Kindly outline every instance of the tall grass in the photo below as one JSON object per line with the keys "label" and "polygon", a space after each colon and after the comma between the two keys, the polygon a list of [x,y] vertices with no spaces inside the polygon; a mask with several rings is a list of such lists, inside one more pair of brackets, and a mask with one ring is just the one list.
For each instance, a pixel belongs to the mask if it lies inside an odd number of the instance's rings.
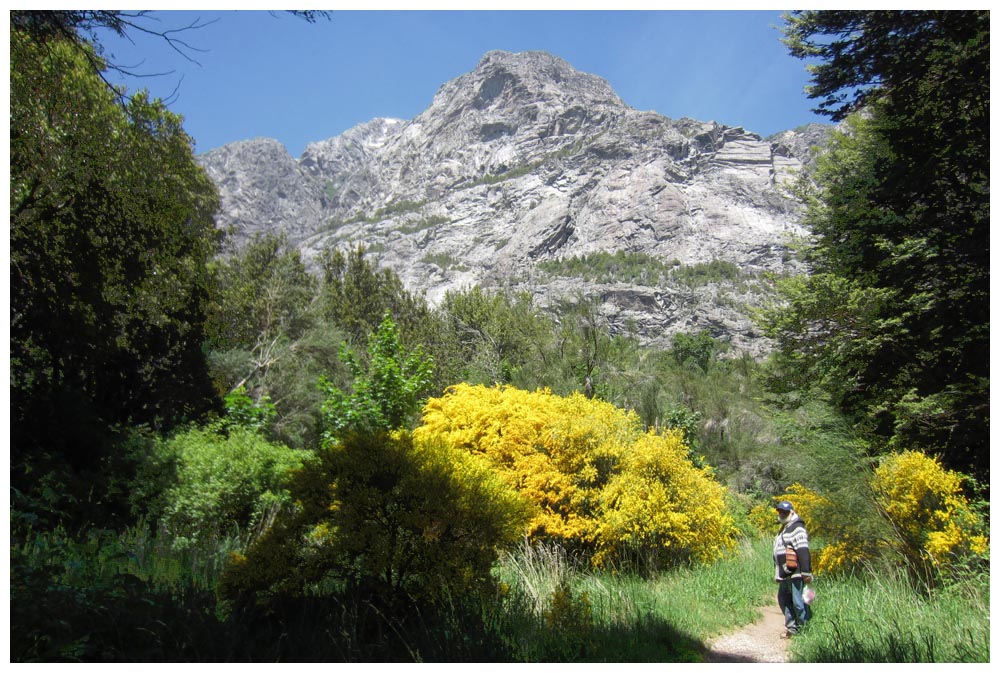
{"label": "tall grass", "polygon": [[743,540],[735,551],[719,561],[709,565],[685,567],[661,576],[653,585],[659,608],[669,621],[700,640],[753,622],[758,616],[758,608],[773,599],[774,587],[770,540],[761,538]]}
{"label": "tall grass", "polygon": [[[219,607],[213,589],[224,555],[244,542],[235,537],[177,552],[162,535],[142,527],[119,533],[97,531],[75,539],[56,533],[28,535],[11,547],[11,652],[14,661],[334,661],[701,662],[705,640],[755,621],[760,606],[775,600],[768,538],[745,539],[729,556],[712,564],[680,567],[655,575],[628,567],[597,571],[556,545],[525,545],[502,558],[495,571],[500,590],[494,597],[460,597],[435,605],[405,605],[393,611],[364,597],[337,593],[280,600],[263,611],[252,605]],[[934,590],[915,590],[903,570],[872,570],[859,577],[817,578],[818,598],[808,630],[790,644],[794,662],[989,662],[989,576],[986,568],[962,571]]]}
{"label": "tall grass", "polygon": [[712,565],[681,567],[654,577],[626,568],[598,572],[573,559],[560,547],[553,545],[526,545],[504,557],[496,572],[505,592],[493,615],[493,623],[510,647],[517,661],[540,661],[700,662],[704,652],[703,642],[712,635],[752,622],[772,586],[768,540],[744,541],[734,553]]}
{"label": "tall grass", "polygon": [[10,629],[11,660],[20,662],[129,661],[210,661],[224,633],[217,615],[213,588],[228,542],[211,547],[174,552],[172,544],[140,526],[122,533],[96,529],[74,537],[61,530],[46,532],[23,531],[11,542]]}
{"label": "tall grass", "polygon": [[795,661],[842,663],[846,662],[897,663],[988,662],[990,641],[989,570],[968,571],[929,593],[914,588],[903,569],[888,569],[830,581],[818,580],[814,618],[801,638],[793,642],[792,653]]}
{"label": "tall grass", "polygon": [[243,549],[250,534],[235,530],[229,535],[211,538],[202,544],[179,548],[164,530],[154,530],[142,523],[119,532],[102,529],[93,529],[79,536],[70,536],[61,530],[34,533],[12,548],[12,555],[26,567],[37,568],[50,567],[60,582],[74,586],[82,586],[111,581],[122,575],[131,575],[162,590],[190,588],[213,591],[230,552]]}
{"label": "tall grass", "polygon": [[[575,561],[557,546],[525,546],[504,558],[497,571],[506,591],[493,613],[491,628],[499,632],[517,661],[577,661],[670,662],[700,661],[704,653],[703,643],[715,635],[737,629],[758,619],[758,608],[775,600],[770,538],[744,539],[735,552],[713,564],[677,568],[651,578],[636,572],[595,571]],[[872,569],[861,577],[817,578],[818,598],[808,630],[791,644],[792,661],[811,663],[989,662],[989,578],[987,570],[968,570],[929,593],[912,585],[904,570]]]}
{"label": "tall grass", "polygon": [[179,548],[169,534],[141,525],[121,531],[95,529],[73,536],[61,530],[46,532],[21,529],[11,545],[11,660],[21,662],[239,662],[510,661],[508,651],[495,632],[487,630],[482,619],[483,606],[477,596],[457,596],[437,604],[403,600],[389,606],[362,592],[324,591],[316,595],[279,597],[263,607],[253,602],[220,604],[214,591],[229,552],[243,549],[259,530],[233,531],[229,537],[206,538]]}

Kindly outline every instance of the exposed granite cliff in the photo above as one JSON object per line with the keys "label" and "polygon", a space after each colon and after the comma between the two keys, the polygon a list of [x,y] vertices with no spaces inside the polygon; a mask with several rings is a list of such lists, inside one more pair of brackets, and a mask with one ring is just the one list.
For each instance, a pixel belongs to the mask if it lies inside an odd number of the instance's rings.
{"label": "exposed granite cliff", "polygon": [[[767,346],[747,319],[745,305],[759,301],[765,289],[762,272],[789,270],[788,242],[801,233],[797,206],[787,187],[810,161],[810,147],[820,143],[830,127],[815,125],[764,139],[744,129],[686,119],[675,120],[627,107],[602,78],[576,71],[563,60],[542,52],[489,52],[475,70],[441,86],[429,108],[412,120],[376,119],[330,139],[310,144],[297,161],[276,141],[261,139],[232,144],[199,157],[220,190],[223,206],[217,222],[240,240],[264,230],[285,232],[309,261],[325,246],[367,246],[414,291],[423,292],[433,305],[449,291],[478,285],[530,291],[542,305],[577,296],[598,297],[611,324],[620,330],[632,322],[646,341],[666,342],[673,333],[707,328],[731,342],[735,350],[760,354]],[[541,263],[603,252],[641,253],[661,262],[688,265],[724,260],[740,267],[740,279],[702,284],[658,280],[653,284],[592,282],[539,269]]]}

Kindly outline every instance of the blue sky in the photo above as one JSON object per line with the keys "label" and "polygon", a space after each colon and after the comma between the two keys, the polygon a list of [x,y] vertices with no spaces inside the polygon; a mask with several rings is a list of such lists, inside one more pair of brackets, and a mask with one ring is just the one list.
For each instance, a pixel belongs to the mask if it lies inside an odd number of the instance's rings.
{"label": "blue sky", "polygon": [[133,33],[135,45],[105,36],[105,49],[114,61],[146,74],[170,73],[125,81],[130,90],[147,87],[152,95],[170,100],[170,108],[185,117],[185,129],[195,140],[198,154],[231,142],[258,137],[278,138],[295,157],[311,142],[324,140],[377,116],[411,119],[428,107],[441,84],[475,68],[483,53],[496,49],[511,51],[543,50],[565,59],[576,69],[604,77],[627,104],[639,110],[654,110],[671,118],[685,117],[743,127],[764,136],[814,121],[827,121],[809,111],[815,105],[803,93],[808,80],[805,63],[790,56],[779,40],[780,10],[478,11],[338,11],[312,24],[284,13],[253,10],[201,11],[153,11],[147,24],[165,29],[182,28],[197,21],[205,26],[177,34],[196,51],[187,51],[197,64],[182,57],[160,41]]}

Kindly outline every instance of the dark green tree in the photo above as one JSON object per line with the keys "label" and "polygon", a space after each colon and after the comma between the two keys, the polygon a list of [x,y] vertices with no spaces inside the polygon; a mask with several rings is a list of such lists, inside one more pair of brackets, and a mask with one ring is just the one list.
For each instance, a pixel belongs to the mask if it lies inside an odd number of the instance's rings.
{"label": "dark green tree", "polygon": [[380,268],[376,258],[360,245],[352,250],[345,251],[331,247],[326,249],[320,257],[321,275],[318,306],[320,319],[346,333],[348,342],[362,361],[367,357],[369,337],[377,332],[385,316],[389,315],[397,328],[401,344],[410,349],[418,346],[436,362],[433,387],[439,391],[460,379],[463,363],[458,354],[457,345],[440,311],[431,310],[423,295],[411,293],[392,269]]}
{"label": "dark green tree", "polygon": [[326,248],[320,258],[322,277],[320,288],[322,314],[347,332],[353,344],[363,347],[369,335],[375,333],[388,312],[403,336],[404,342],[424,343],[433,329],[431,313],[422,297],[416,296],[407,291],[399,277],[391,269],[379,269],[376,260],[369,259],[363,245],[346,252],[338,248]]}
{"label": "dark green tree", "polygon": [[306,270],[298,250],[287,246],[282,237],[268,234],[258,236],[232,255],[214,265],[216,285],[207,326],[210,347],[217,352],[242,353],[229,376],[236,379],[225,381],[226,392],[244,386],[253,393],[267,394],[267,377],[272,367],[290,355],[293,344],[315,323],[315,313],[312,309],[316,296],[316,281]]}
{"label": "dark green tree", "polygon": [[26,455],[43,450],[62,456],[78,467],[91,467],[104,442],[103,431],[116,424],[146,424],[164,430],[206,411],[215,403],[202,349],[209,276],[206,263],[217,251],[218,237],[212,218],[219,199],[210,180],[194,161],[191,138],[183,132],[180,118],[140,92],[121,107],[75,46],[56,38],[40,41],[15,28],[11,33],[10,192],[11,403],[12,463],[19,466]]}
{"label": "dark green tree", "polygon": [[[620,407],[639,408],[643,397],[647,398],[655,385],[648,367],[647,355],[640,346],[633,324],[627,320],[622,331],[604,312],[601,297],[579,295],[561,300],[554,320],[555,337],[548,360],[564,370],[562,381],[570,384],[564,391],[576,390],[588,397],[607,401]],[[555,382],[544,384],[557,390],[558,377],[550,377]]]}
{"label": "dark green tree", "polygon": [[676,333],[672,339],[672,347],[671,351],[677,364],[683,366],[696,366],[703,372],[707,372],[711,363],[720,349],[719,344],[713,339],[709,330],[704,329],[696,333]]}
{"label": "dark green tree", "polygon": [[550,347],[554,325],[533,306],[530,296],[526,294],[509,295],[502,292],[486,292],[477,286],[465,291],[447,293],[440,309],[440,313],[457,350],[457,356],[462,365],[459,374],[462,380],[475,383],[494,384],[508,384],[525,381],[522,374],[532,377],[543,376],[553,360]]}
{"label": "dark green tree", "polygon": [[818,168],[807,218],[816,241],[809,255],[814,277],[789,285],[788,306],[772,314],[769,333],[777,339],[785,373],[800,380],[826,383],[840,407],[864,423],[877,447],[923,448],[941,454],[949,467],[988,476],[989,447],[989,13],[981,11],[805,11],[786,16],[785,41],[796,57],[816,59],[809,96],[822,100],[818,110],[840,120],[857,111],[860,115]]}
{"label": "dark green tree", "polygon": [[604,380],[608,372],[613,343],[607,319],[600,311],[600,300],[578,296],[575,302],[564,301],[560,307],[559,352],[572,369],[575,381],[587,398],[607,399],[607,381]]}
{"label": "dark green tree", "polygon": [[338,353],[344,338],[344,332],[321,316],[318,280],[306,270],[299,252],[278,235],[260,235],[214,264],[216,283],[207,324],[209,357],[213,380],[221,395],[244,387],[248,396],[258,403],[269,397],[274,407],[275,417],[267,424],[268,436],[296,448],[306,448],[316,445],[320,406],[323,399],[315,384],[321,374],[339,373]]}

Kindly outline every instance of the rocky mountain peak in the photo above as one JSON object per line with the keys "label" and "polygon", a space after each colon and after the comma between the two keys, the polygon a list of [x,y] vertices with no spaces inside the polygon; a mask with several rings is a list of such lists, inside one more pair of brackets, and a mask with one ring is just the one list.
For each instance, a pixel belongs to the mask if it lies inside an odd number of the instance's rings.
{"label": "rocky mountain peak", "polygon": [[445,83],[438,91],[429,107],[405,126],[395,140],[389,169],[401,185],[406,185],[412,199],[436,198],[458,184],[503,174],[543,154],[559,151],[585,135],[597,133],[626,114],[628,109],[603,78],[578,72],[562,59],[543,52],[513,53],[493,50],[484,56],[475,70]]}
{"label": "rocky mountain peak", "polygon": [[[406,123],[405,120],[390,118],[377,118],[347,130],[342,134],[326,140],[307,144],[300,161],[303,167],[317,174],[333,172],[347,167],[341,163],[362,160],[380,149],[391,139],[395,137]],[[334,165],[328,167],[323,164],[331,160]]]}
{"label": "rocky mountain peak", "polygon": [[[376,119],[309,146],[296,161],[276,141],[250,140],[207,153],[200,159],[220,189],[223,204],[218,224],[236,231],[238,239],[263,230],[284,232],[309,261],[325,246],[367,246],[413,290],[435,305],[447,292],[477,285],[531,292],[542,305],[587,296],[599,302],[611,325],[621,330],[631,323],[647,341],[667,341],[673,333],[705,328],[732,343],[735,349],[758,353],[766,346],[741,307],[760,298],[754,285],[764,272],[788,270],[790,237],[801,234],[798,205],[786,188],[809,160],[811,146],[821,142],[829,127],[808,127],[765,139],[745,129],[685,118],[677,120],[627,107],[603,78],[577,71],[562,59],[544,52],[486,53],[474,70],[441,85],[428,108],[412,120]],[[645,261],[650,270],[639,278],[590,278],[558,270],[570,259],[622,253]],[[664,268],[695,268],[715,262],[739,273],[727,283],[679,284]]]}
{"label": "rocky mountain peak", "polygon": [[516,53],[500,51],[490,51],[483,57],[474,71],[465,77],[472,81],[457,81],[458,87],[475,94],[471,104],[478,109],[536,104],[561,104],[565,105],[626,107],[607,82],[598,76],[577,71],[564,60],[545,52],[536,51]]}

